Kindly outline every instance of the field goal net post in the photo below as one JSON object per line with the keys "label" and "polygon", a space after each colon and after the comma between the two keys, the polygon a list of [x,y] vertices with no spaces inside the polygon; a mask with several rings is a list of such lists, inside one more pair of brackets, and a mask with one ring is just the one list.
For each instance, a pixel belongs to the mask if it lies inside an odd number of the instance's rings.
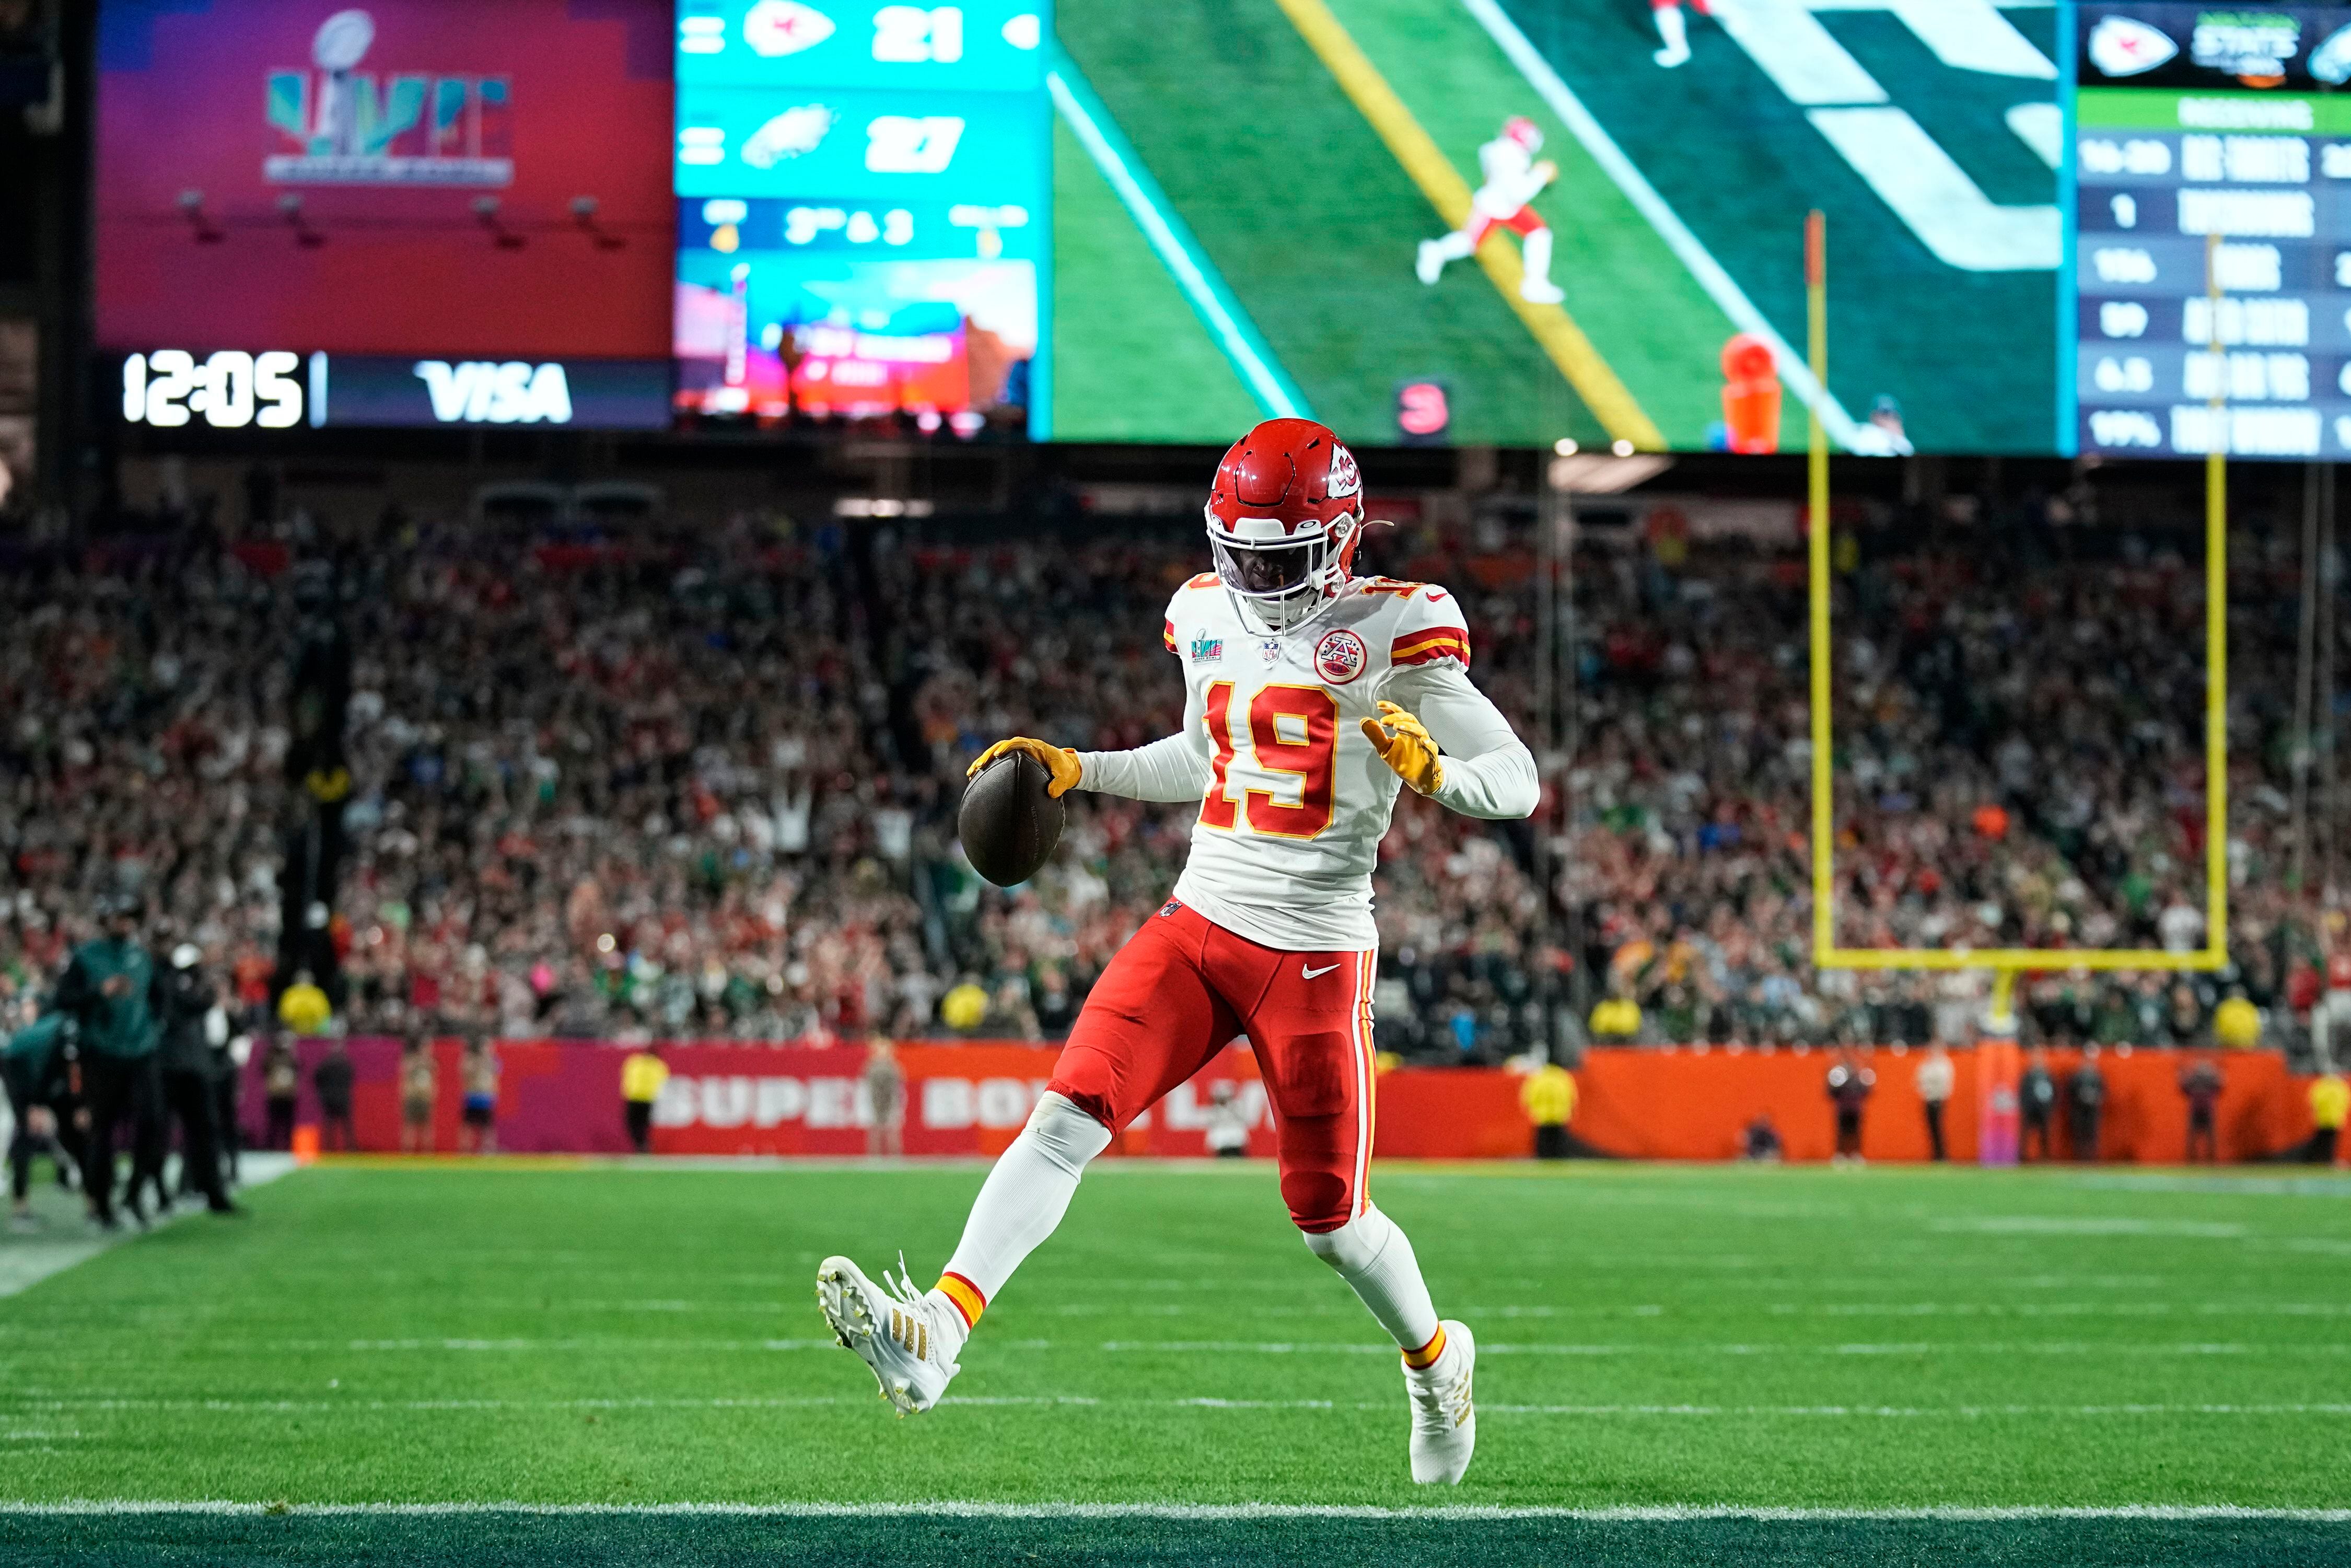
{"label": "field goal net post", "polygon": [[[1813,939],[1813,965],[1822,970],[1989,970],[1994,978],[1986,1033],[1995,1041],[2005,1037],[2011,1063],[2015,1040],[2014,986],[2019,974],[2059,970],[2213,971],[2228,965],[2226,446],[2220,377],[2216,376],[2206,460],[2205,583],[2206,942],[2200,949],[1925,948],[1847,948],[1838,943],[1834,863],[1829,452],[1817,402],[1810,411],[1808,513]],[[1810,363],[1816,386],[1826,388],[1826,243],[1823,214],[1814,209],[1805,219],[1805,261]],[[2220,353],[2217,233],[2207,241],[2207,268],[2215,361]]]}

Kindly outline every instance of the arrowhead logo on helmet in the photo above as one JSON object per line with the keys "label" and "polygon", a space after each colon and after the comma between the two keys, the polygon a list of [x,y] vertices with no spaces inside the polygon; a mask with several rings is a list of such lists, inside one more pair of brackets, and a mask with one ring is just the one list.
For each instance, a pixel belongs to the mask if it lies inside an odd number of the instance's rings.
{"label": "arrowhead logo on helmet", "polygon": [[1204,510],[1218,576],[1246,621],[1276,634],[1301,626],[1334,601],[1346,579],[1364,518],[1361,476],[1353,455],[1328,427],[1310,419],[1280,418],[1264,421],[1230,447],[1220,463]]}

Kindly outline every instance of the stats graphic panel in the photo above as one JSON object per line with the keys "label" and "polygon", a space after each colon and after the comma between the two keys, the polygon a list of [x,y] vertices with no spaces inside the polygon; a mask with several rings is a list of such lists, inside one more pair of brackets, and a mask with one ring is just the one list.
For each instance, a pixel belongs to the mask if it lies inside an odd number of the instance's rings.
{"label": "stats graphic panel", "polygon": [[2068,438],[2085,452],[2337,459],[2351,452],[2351,100],[2337,92],[2351,77],[2351,7],[2222,8],[2173,3],[2080,7],[2071,173],[2074,232],[2067,315],[2073,351],[2061,371],[2072,396],[2061,402]]}
{"label": "stats graphic panel", "polygon": [[943,6],[874,3],[871,0],[683,0],[677,14],[674,170],[678,233],[673,325],[677,409],[689,417],[755,422],[911,414],[922,427],[973,434],[987,423],[1045,434],[1040,388],[1051,232],[1050,111],[1040,61],[1050,18],[1035,0],[970,0]]}
{"label": "stats graphic panel", "polygon": [[624,361],[666,365],[674,218],[666,153],[673,109],[670,0],[369,0],[360,7],[305,0],[104,0],[99,15],[96,211],[96,324],[99,346],[122,352],[191,351],[204,363],[216,353],[389,356],[406,363]]}

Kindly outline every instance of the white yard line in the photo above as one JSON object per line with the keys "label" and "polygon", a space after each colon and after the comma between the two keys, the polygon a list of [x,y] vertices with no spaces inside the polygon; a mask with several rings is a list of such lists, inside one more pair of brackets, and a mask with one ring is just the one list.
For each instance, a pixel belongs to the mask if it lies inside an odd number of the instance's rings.
{"label": "white yard line", "polygon": [[1189,1504],[1159,1502],[1025,1504],[967,1501],[905,1503],[779,1503],[542,1504],[519,1501],[289,1504],[212,1500],[172,1502],[134,1500],[91,1500],[47,1503],[0,1502],[0,1515],[44,1517],[185,1514],[235,1516],[291,1515],[319,1517],[383,1516],[709,1516],[722,1518],[953,1518],[1024,1520],[1152,1519],[1176,1521],[1281,1520],[1315,1520],[1505,1521],[1548,1519],[1604,1523],[1737,1521],[1761,1522],[1914,1521],[1993,1522],[2047,1521],[2253,1521],[2351,1522],[2351,1509],[2258,1508],[2206,1504],[2131,1504],[2099,1507],[1938,1505],[1878,1509],[1784,1508],[1695,1504],[1614,1507],[1489,1507],[1453,1505],[1395,1508],[1366,1505]]}
{"label": "white yard line", "polygon": [[[423,1414],[664,1410],[748,1411],[871,1406],[871,1395],[758,1397],[682,1397],[529,1399],[237,1399],[0,1396],[0,1406],[12,1416],[177,1412],[258,1416],[355,1412]],[[1937,1406],[1849,1405],[1541,1404],[1480,1402],[1485,1415],[1623,1418],[1881,1418],[1973,1420],[2017,1416],[2095,1418],[2171,1416],[2351,1416],[2351,1402],[2029,1404]],[[1108,1399],[1073,1394],[1009,1396],[946,1396],[940,1407],[1044,1407],[1106,1410],[1315,1411],[1391,1411],[1400,1407],[1394,1400],[1249,1399],[1201,1396],[1151,1399]]]}

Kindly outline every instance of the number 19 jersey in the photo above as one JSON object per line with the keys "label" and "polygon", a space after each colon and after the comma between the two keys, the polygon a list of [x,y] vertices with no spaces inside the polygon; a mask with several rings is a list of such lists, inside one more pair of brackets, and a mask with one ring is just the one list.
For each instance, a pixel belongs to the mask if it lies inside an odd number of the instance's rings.
{"label": "number 19 jersey", "polygon": [[1352,579],[1328,610],[1303,627],[1269,636],[1244,621],[1215,574],[1203,574],[1176,591],[1167,607],[1165,639],[1185,666],[1187,730],[1207,760],[1207,779],[1176,897],[1219,925],[1268,947],[1312,952],[1376,946],[1371,878],[1402,782],[1360,731],[1384,698],[1412,710],[1413,681],[1448,661],[1466,672],[1471,653],[1460,606],[1442,587],[1379,578]]}

